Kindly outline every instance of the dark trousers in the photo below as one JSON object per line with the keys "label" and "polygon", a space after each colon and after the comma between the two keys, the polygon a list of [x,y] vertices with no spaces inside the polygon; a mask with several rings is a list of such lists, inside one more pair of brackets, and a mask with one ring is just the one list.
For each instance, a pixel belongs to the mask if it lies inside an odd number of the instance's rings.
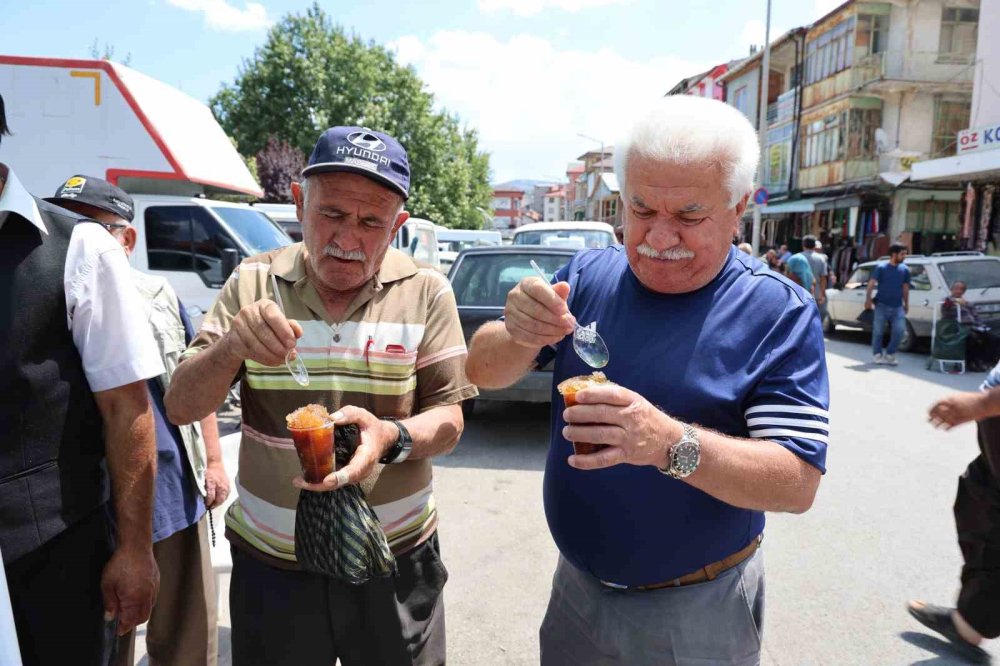
{"label": "dark trousers", "polygon": [[970,329],[968,338],[966,340],[966,359],[973,371],[988,371],[995,365],[1000,354],[1000,341],[992,331],[978,331],[974,329]]}
{"label": "dark trousers", "polygon": [[233,666],[328,666],[338,659],[343,666],[436,666],[445,664],[445,623],[442,591],[447,578],[435,533],[427,542],[397,557],[399,576],[355,586],[313,573],[283,570],[270,566],[234,547],[230,596]]}
{"label": "dark trousers", "polygon": [[105,509],[101,508],[75,524],[36,550],[5,566],[20,649],[24,666],[42,666],[70,664],[85,666],[105,666],[115,640],[116,623],[105,623],[103,600],[100,587],[101,576],[113,550],[112,532]]}
{"label": "dark trousers", "polygon": [[959,543],[964,558],[958,607],[960,613],[978,633],[988,638],[1000,637],[1000,416],[978,422],[978,439],[981,453],[968,467],[960,478],[954,510]]}

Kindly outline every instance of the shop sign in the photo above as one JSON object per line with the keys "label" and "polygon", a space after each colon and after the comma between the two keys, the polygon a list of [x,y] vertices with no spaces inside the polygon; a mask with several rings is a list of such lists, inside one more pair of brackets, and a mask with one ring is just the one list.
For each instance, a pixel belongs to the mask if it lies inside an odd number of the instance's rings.
{"label": "shop sign", "polygon": [[1000,124],[962,130],[958,132],[957,139],[957,154],[963,154],[1000,148]]}

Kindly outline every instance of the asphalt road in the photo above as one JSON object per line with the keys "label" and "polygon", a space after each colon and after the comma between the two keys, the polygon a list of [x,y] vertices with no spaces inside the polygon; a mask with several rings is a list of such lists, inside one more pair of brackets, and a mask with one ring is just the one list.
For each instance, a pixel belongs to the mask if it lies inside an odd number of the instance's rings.
{"label": "asphalt road", "polygon": [[[947,605],[956,597],[960,561],[951,512],[958,476],[976,453],[974,427],[966,426],[947,434],[934,431],[926,424],[926,410],[933,401],[953,390],[975,390],[984,374],[944,375],[925,370],[923,355],[901,354],[898,368],[872,366],[865,334],[847,332],[827,340],[832,394],[831,445],[826,474],[813,509],[804,515],[769,515],[764,548],[768,576],[763,665],[957,664],[944,643],[925,632],[905,611],[905,600],[916,596]],[[457,665],[538,664],[537,629],[545,608],[557,554],[546,527],[541,502],[541,484],[548,433],[547,406],[481,402],[456,452],[436,461],[435,492],[440,512],[442,549],[451,578],[446,589],[449,662]],[[220,638],[220,664],[229,664],[228,580],[224,575]],[[231,473],[235,468],[235,451],[229,451]]]}

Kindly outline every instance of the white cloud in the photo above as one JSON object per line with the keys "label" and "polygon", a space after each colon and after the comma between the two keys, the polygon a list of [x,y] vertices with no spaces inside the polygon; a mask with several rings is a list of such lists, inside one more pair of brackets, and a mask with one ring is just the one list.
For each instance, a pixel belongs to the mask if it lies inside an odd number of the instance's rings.
{"label": "white cloud", "polygon": [[627,4],[633,0],[478,0],[478,6],[481,11],[491,13],[507,10],[519,16],[533,16],[547,9],[557,9],[573,13],[583,10],[592,8],[612,5]]}
{"label": "white cloud", "polygon": [[503,41],[483,32],[441,31],[425,41],[413,36],[404,36],[392,44],[401,63],[413,65],[441,106],[458,113],[464,122],[479,131],[483,147],[490,152],[495,179],[499,181],[522,177],[548,178],[564,176],[566,164],[587,150],[597,149],[599,144],[576,136],[580,132],[612,144],[644,103],[660,97],[680,79],[706,69],[713,63],[697,63],[670,56],[632,61],[607,48],[596,51],[560,50],[539,36],[519,35]]}
{"label": "white cloud", "polygon": [[[767,34],[764,21],[759,19],[751,19],[746,22],[739,36],[738,41],[741,50],[740,54],[744,56],[749,55],[749,49],[751,45],[762,48],[764,45]],[[772,44],[788,30],[783,25],[772,22],[770,32],[769,39]]]}
{"label": "white cloud", "polygon": [[167,0],[168,4],[188,11],[199,12],[203,14],[207,25],[213,29],[231,32],[238,32],[256,30],[269,27],[272,23],[267,14],[266,8],[261,4],[253,2],[245,2],[245,9],[240,9],[224,0]]}

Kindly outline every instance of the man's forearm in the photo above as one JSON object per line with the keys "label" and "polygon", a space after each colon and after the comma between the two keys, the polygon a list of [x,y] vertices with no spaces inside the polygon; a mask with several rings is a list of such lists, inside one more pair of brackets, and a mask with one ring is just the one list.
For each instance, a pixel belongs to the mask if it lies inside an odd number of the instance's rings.
{"label": "man's forearm", "polygon": [[503,322],[489,322],[478,330],[471,341],[466,366],[467,377],[478,386],[491,389],[504,388],[515,383],[529,371],[539,350],[533,350],[518,344],[510,337]]}
{"label": "man's forearm", "polygon": [[697,470],[684,480],[689,484],[732,506],[761,511],[802,513],[811,506],[821,478],[820,471],[777,443],[764,440],[732,438],[712,431],[699,429],[701,448],[701,461]]}
{"label": "man's forearm", "polygon": [[169,420],[173,423],[180,425],[188,424],[202,419],[215,412],[224,401],[235,377],[243,364],[225,352],[224,346],[225,342],[220,340],[201,352],[181,362],[172,376],[170,386],[165,397],[165,404]]}
{"label": "man's forearm", "polygon": [[222,456],[217,416],[213,413],[200,420],[202,433],[202,437],[206,450],[206,462],[210,464],[222,462]]}
{"label": "man's forearm", "polygon": [[156,454],[154,422],[145,382],[141,381],[111,390],[95,393],[95,398],[104,420],[106,457],[112,484],[112,492],[116,519],[118,547],[128,549],[148,549],[152,547],[152,510],[156,469]]}
{"label": "man's forearm", "polygon": [[402,420],[413,441],[413,445],[410,458],[427,458],[449,453],[458,442],[464,428],[464,420],[460,405],[449,405],[431,409],[427,411]]}

